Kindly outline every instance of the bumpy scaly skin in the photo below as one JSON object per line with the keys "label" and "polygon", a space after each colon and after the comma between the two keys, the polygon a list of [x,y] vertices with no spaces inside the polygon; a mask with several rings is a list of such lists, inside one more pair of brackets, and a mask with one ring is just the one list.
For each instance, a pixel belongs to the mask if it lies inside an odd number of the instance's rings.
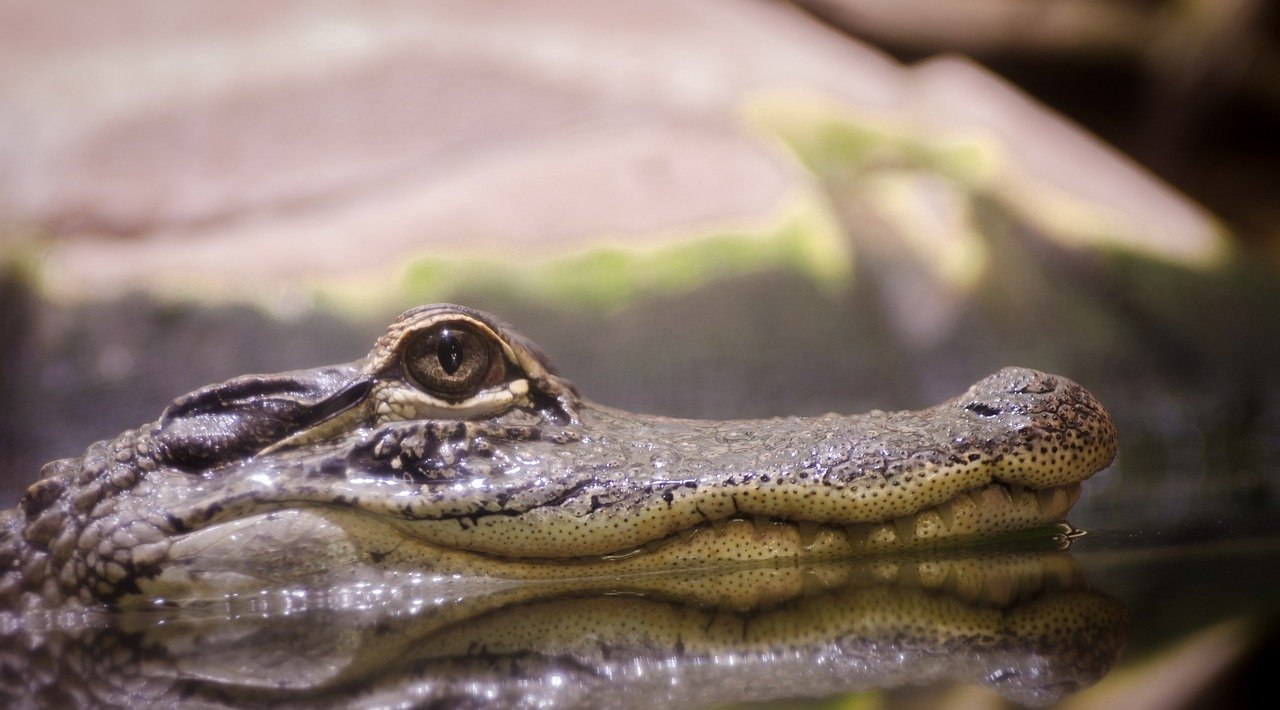
{"label": "bumpy scaly skin", "polygon": [[[90,447],[82,458],[49,463],[16,510],[0,514],[0,606],[14,607],[119,601],[129,597],[196,596],[300,580],[347,579],[396,568],[524,578],[638,571],[683,564],[899,549],[1038,526],[1063,519],[1083,480],[1110,463],[1116,451],[1116,431],[1104,410],[1084,389],[1064,378],[1019,368],[1003,369],[952,400],[922,411],[748,421],[692,421],[632,414],[590,404],[554,374],[535,346],[489,316],[447,304],[414,309],[395,321],[366,358],[350,365],[234,380],[181,397],[156,422]],[[448,319],[465,320],[493,336],[507,365],[504,380],[460,403],[431,399],[402,370],[404,343]]]}

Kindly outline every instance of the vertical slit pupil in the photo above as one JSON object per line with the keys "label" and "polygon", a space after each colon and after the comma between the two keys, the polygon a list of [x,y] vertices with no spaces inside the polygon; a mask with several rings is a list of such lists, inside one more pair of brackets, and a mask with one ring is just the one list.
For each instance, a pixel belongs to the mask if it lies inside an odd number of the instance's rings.
{"label": "vertical slit pupil", "polygon": [[463,346],[460,338],[448,330],[440,333],[437,349],[437,357],[443,370],[449,375],[456,373],[461,366],[463,358]]}

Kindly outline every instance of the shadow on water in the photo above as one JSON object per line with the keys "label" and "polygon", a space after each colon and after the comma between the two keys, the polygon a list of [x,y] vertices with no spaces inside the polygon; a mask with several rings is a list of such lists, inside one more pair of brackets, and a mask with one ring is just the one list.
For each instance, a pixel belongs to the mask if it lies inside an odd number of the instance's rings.
{"label": "shadow on water", "polygon": [[396,583],[263,593],[176,608],[115,614],[42,612],[23,619],[7,618],[0,667],[0,689],[9,708],[28,704],[46,707],[195,704],[202,707],[291,706],[369,707],[406,704],[437,707],[705,707],[752,701],[823,698],[853,692],[877,692],[891,701],[897,691],[977,686],[1017,704],[1043,706],[1092,685],[1115,664],[1129,636],[1129,612],[1120,601],[1091,589],[1078,562],[1065,551],[985,551],[900,555],[881,558],[739,567],[561,582],[517,583],[411,576]]}

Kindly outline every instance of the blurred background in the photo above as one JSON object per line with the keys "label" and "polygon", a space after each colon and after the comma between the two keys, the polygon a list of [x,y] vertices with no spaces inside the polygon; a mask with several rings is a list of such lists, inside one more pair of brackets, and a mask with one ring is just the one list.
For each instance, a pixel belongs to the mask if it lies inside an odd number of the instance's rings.
{"label": "blurred background", "polygon": [[[541,344],[587,397],[635,411],[723,418],[926,406],[1008,363],[1046,369],[1081,381],[1111,410],[1121,427],[1121,460],[1088,486],[1072,520],[1113,547],[1244,538],[1275,541],[1280,493],[1280,11],[1262,0],[769,0],[461,2],[297,2],[110,0],[89,4],[0,1],[0,491],[9,506],[48,459],[79,454],[87,443],[156,417],[171,398],[210,381],[360,358],[394,314],[422,302],[455,301],[495,312]],[[1230,598],[1195,587],[1148,626],[1164,633],[1135,642],[1139,655],[1168,651],[1236,608],[1273,619],[1275,581],[1264,576]],[[1121,566],[1110,574],[1130,603],[1167,593],[1168,577]],[[1218,555],[1231,576],[1260,559]],[[1267,638],[1244,633],[1231,654]]]}

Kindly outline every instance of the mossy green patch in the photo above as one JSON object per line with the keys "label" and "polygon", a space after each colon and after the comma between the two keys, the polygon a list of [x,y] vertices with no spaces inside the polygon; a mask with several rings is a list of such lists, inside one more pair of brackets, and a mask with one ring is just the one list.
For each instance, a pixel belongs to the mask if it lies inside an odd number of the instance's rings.
{"label": "mossy green patch", "polygon": [[[761,135],[775,140],[843,199],[857,199],[863,186],[885,172],[928,173],[953,184],[973,198],[993,200],[1047,238],[1073,249],[1121,248],[1151,259],[1189,265],[1202,270],[1217,270],[1234,257],[1228,230],[1201,207],[1147,178],[1137,177],[1124,160],[1106,160],[1103,150],[1086,158],[1091,179],[1120,186],[1117,198],[1080,188],[1078,177],[1070,175],[1082,167],[1056,165],[1053,150],[1047,150],[1048,159],[1017,155],[991,128],[964,120],[906,112],[890,115],[852,108],[821,96],[788,93],[765,94],[755,97],[745,108],[749,124]],[[1156,216],[1150,205],[1155,200],[1164,211]]]}
{"label": "mossy green patch", "polygon": [[820,177],[846,177],[888,169],[928,170],[946,179],[977,187],[990,181],[1002,159],[1000,144],[981,133],[931,130],[925,131],[910,121],[892,120],[853,110],[820,97],[783,95],[762,95],[749,103],[745,111],[750,125],[757,134],[780,143],[802,165]]}
{"label": "mossy green patch", "polygon": [[403,295],[412,302],[446,298],[461,289],[539,300],[553,304],[610,309],[649,295],[680,294],[717,279],[772,270],[788,270],[804,274],[826,289],[837,290],[850,279],[852,255],[827,207],[811,196],[804,196],[782,211],[778,218],[762,226],[652,241],[635,246],[615,244],[523,261],[504,259],[429,257],[412,261],[403,272]]}

